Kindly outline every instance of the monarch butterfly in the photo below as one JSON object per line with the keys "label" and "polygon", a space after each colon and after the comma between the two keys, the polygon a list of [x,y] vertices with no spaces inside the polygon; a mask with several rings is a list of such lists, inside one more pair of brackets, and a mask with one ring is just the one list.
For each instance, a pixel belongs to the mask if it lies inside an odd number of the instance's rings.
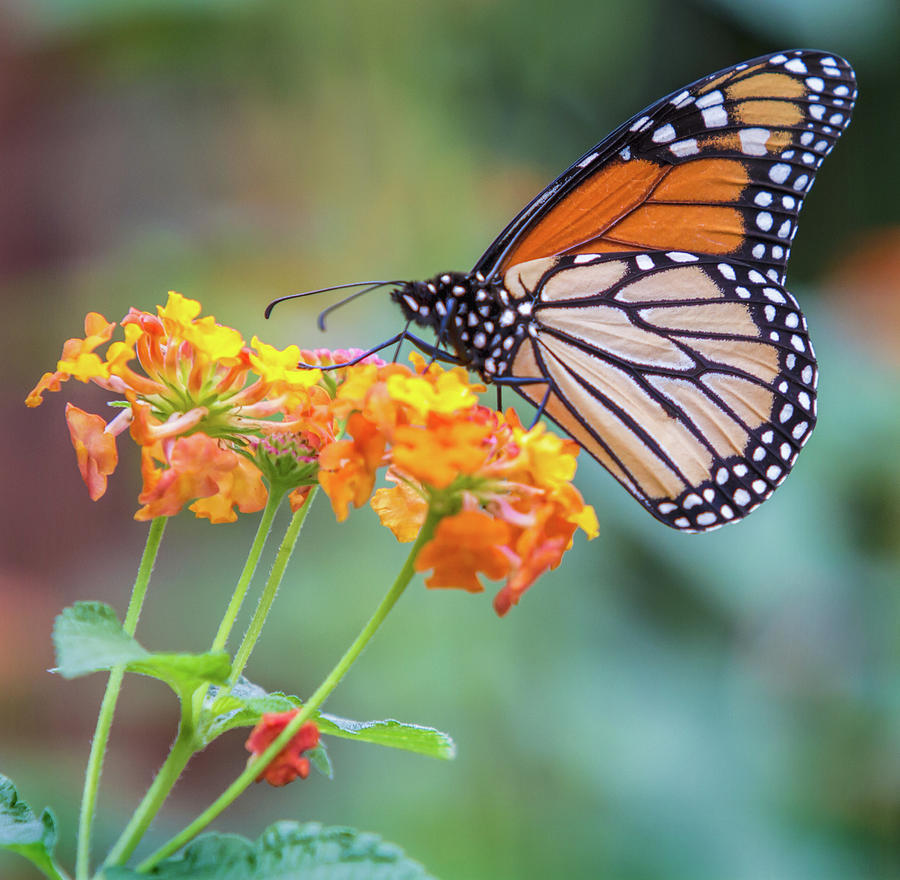
{"label": "monarch butterfly", "polygon": [[[804,316],[782,283],[799,210],[819,167],[846,126],[857,94],[853,70],[844,59],[821,51],[793,50],[759,57],[713,73],[651,104],[583,155],[530,202],[499,235],[469,273],[445,272],[426,282],[387,282],[407,321],[406,329],[376,350],[408,338],[434,355],[467,366],[488,382],[512,387],[560,426],[607,469],[655,518],[683,532],[706,531],[740,519],[759,505],[784,480],[815,425],[817,367]],[[433,329],[438,343],[432,347],[408,333],[411,322]]]}

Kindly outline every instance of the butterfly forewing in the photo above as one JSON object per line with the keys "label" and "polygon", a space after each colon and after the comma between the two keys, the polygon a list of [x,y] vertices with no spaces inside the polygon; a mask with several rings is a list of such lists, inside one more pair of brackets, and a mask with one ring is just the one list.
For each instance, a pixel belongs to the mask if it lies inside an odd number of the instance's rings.
{"label": "butterfly forewing", "polygon": [[[546,376],[551,387],[544,411],[596,458],[661,521],[685,531],[704,531],[741,518],[770,495],[786,476],[815,424],[816,364],[803,317],[793,297],[782,286],[746,264],[687,252],[626,253],[566,256],[534,260],[508,270],[504,286],[515,298],[533,300],[532,321],[525,339],[513,354],[511,376]],[[545,397],[546,386],[522,385],[518,391],[537,403]]]}
{"label": "butterfly forewing", "polygon": [[839,57],[819,51],[795,50],[757,58],[711,75],[665,97],[632,118],[562,174],[511,222],[474,268],[488,279],[520,263],[550,255],[676,249],[752,263],[772,280],[782,282],[799,211],[823,159],[847,125],[856,95],[855,79],[850,65]]}

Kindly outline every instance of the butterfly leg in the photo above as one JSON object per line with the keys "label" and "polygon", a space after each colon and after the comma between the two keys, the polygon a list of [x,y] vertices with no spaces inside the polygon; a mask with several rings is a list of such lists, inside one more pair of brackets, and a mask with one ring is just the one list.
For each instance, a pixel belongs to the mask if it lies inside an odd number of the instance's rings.
{"label": "butterfly leg", "polygon": [[547,389],[537,408],[534,418],[529,426],[529,431],[533,428],[541,418],[553,388],[552,383],[545,377],[503,377],[492,379],[494,385],[498,386],[498,405],[500,389],[503,385],[514,387],[519,387],[527,385],[543,384],[547,384]]}
{"label": "butterfly leg", "polygon": [[552,384],[548,382],[547,388],[543,397],[536,411],[534,418],[529,426],[529,430],[534,428],[543,414],[553,388]]}
{"label": "butterfly leg", "polygon": [[[443,340],[448,326],[456,311],[457,305],[457,300],[452,300],[443,317],[437,333],[436,345],[439,347]],[[431,358],[427,366],[429,366],[436,360],[436,355],[432,353]]]}
{"label": "butterfly leg", "polygon": [[356,357],[346,362],[325,366],[320,366],[316,364],[310,364],[300,361],[297,366],[301,368],[318,369],[324,371],[331,371],[345,367],[354,365],[364,360],[368,357],[396,343],[401,343],[409,335],[404,330],[377,346],[360,354]]}
{"label": "butterfly leg", "polygon": [[465,362],[457,356],[441,349],[405,331],[404,336],[408,340],[421,351],[432,358],[432,362],[436,360],[458,366],[464,366]]}
{"label": "butterfly leg", "polygon": [[403,334],[398,342],[392,359],[392,363],[396,363],[399,357],[403,342],[409,330],[409,328],[412,322],[412,317],[407,322],[404,328]]}

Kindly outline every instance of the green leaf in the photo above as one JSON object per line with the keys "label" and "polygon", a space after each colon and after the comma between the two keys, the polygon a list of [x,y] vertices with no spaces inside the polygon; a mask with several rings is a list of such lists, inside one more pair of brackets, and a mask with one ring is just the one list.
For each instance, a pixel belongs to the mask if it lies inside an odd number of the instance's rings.
{"label": "green leaf", "polygon": [[151,653],[125,632],[111,607],[100,602],[78,602],[57,616],[53,632],[53,639],[56,652],[57,670],[64,678],[73,678],[123,665],[127,671],[147,675],[164,681],[183,699],[204,683],[225,684],[230,673],[230,660],[224,652],[198,654],[176,653]]}
{"label": "green leaf", "polygon": [[320,742],[315,748],[305,753],[305,755],[310,761],[312,766],[320,773],[329,779],[333,779],[334,775],[333,771],[333,767],[325,744]]}
{"label": "green leaf", "polygon": [[[316,712],[311,717],[322,734],[329,735],[401,749],[432,757],[448,760],[456,756],[455,744],[450,736],[433,728],[391,719],[361,722],[342,718],[328,714]],[[220,693],[215,689],[211,689],[207,702],[208,721],[201,729],[202,742],[208,742],[230,729],[256,725],[263,713],[282,712],[302,707],[299,698],[278,693],[270,693],[242,678],[229,693]]]}
{"label": "green leaf", "polygon": [[73,678],[127,663],[146,659],[150,654],[125,632],[111,607],[101,602],[78,602],[74,606],[64,609],[56,618],[53,631],[53,640],[56,653],[57,670],[64,678]]}
{"label": "green leaf", "polygon": [[36,817],[30,807],[24,802],[19,800],[17,790],[13,782],[7,777],[0,773],[0,848],[16,852],[28,859],[46,876],[55,880],[64,880],[65,876],[55,862],[52,855],[56,840],[55,818],[49,809],[45,809],[40,818]]}
{"label": "green leaf", "polygon": [[401,749],[447,761],[456,757],[456,748],[453,739],[447,734],[433,728],[390,719],[376,721],[358,722],[323,713],[313,716],[321,733]]}
{"label": "green leaf", "polygon": [[269,826],[255,843],[235,835],[208,834],[201,837],[187,847],[182,856],[164,861],[147,874],[140,874],[121,868],[107,868],[104,873],[105,880],[227,880],[435,880],[420,864],[408,858],[399,847],[384,841],[376,835],[338,827],[326,828],[317,823],[300,824],[285,821]]}

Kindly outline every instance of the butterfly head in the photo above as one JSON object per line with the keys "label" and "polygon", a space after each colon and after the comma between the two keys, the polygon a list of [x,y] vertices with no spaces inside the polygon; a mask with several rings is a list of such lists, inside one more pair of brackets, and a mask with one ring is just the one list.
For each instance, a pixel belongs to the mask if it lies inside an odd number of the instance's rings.
{"label": "butterfly head", "polygon": [[480,274],[444,273],[424,282],[408,282],[392,292],[392,297],[400,305],[407,320],[431,329],[438,338],[438,344],[451,348],[467,366],[489,381],[507,371],[511,351],[524,335],[525,327],[520,315],[510,307],[509,296],[500,280],[486,281]]}

